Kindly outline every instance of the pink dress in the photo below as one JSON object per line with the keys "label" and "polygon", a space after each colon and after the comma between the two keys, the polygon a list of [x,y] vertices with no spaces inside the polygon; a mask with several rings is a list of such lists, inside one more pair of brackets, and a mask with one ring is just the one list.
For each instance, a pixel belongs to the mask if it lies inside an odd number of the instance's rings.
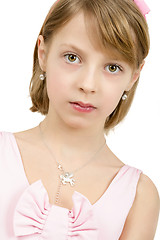
{"label": "pink dress", "polygon": [[25,240],[118,240],[121,234],[128,214],[135,198],[137,185],[141,172],[141,171],[131,166],[125,165],[121,168],[109,186],[101,197],[93,206],[86,197],[79,192],[75,191],[72,197],[73,202],[73,206],[72,210],[58,206],[50,204],[47,192],[40,180],[30,185],[25,174],[20,154],[14,135],[12,133],[2,132],[0,134],[0,240],[14,240],[18,239]]}

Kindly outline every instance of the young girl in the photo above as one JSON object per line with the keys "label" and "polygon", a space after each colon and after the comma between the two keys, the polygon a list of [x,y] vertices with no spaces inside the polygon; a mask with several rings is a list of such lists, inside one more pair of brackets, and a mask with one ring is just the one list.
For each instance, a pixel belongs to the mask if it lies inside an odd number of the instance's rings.
{"label": "young girl", "polygon": [[23,132],[16,133],[0,132],[0,239],[7,240],[21,239],[28,240],[63,240],[67,239],[102,240],[150,240],[154,239],[159,213],[159,197],[155,186],[150,179],[139,170],[125,164],[113,154],[107,145],[105,135],[125,117],[131,105],[145,59],[149,50],[149,39],[147,23],[145,17],[149,10],[144,1],[122,0],[60,0],[53,5],[46,18],[37,40],[34,55],[33,74],[30,86],[30,94],[33,104],[31,108],[31,112],[39,112],[47,117],[37,127]]}

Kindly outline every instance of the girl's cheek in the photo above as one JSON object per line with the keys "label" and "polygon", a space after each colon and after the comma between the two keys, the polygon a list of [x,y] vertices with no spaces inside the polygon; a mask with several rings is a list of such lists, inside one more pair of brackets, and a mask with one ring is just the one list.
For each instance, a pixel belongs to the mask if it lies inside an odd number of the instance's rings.
{"label": "girl's cheek", "polygon": [[117,98],[109,97],[107,100],[106,106],[107,105],[106,107],[108,111],[107,112],[108,117],[115,109],[117,106],[119,102],[119,97]]}
{"label": "girl's cheek", "polygon": [[56,94],[63,91],[63,89],[66,89],[67,87],[67,80],[66,75],[61,69],[61,72],[58,68],[54,67],[55,68],[51,70],[53,71],[48,72],[47,81],[47,86],[48,90],[52,93],[53,92]]}
{"label": "girl's cheek", "polygon": [[63,60],[59,66],[59,69],[64,72],[67,73],[73,73],[77,71],[80,67],[80,65],[78,64],[74,64],[68,63],[64,61]]}

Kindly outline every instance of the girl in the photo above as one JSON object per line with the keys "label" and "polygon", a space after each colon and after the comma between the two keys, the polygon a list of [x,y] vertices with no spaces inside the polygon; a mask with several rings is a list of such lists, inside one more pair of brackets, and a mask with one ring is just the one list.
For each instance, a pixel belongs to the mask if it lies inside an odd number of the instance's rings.
{"label": "girl", "polygon": [[31,108],[31,112],[39,112],[47,117],[35,128],[14,134],[5,132],[0,133],[0,173],[1,181],[0,204],[1,208],[0,221],[0,239],[49,240],[78,239],[139,240],[150,240],[154,238],[159,214],[159,197],[155,186],[150,179],[139,170],[123,163],[109,148],[105,140],[105,135],[125,117],[131,105],[145,59],[149,50],[149,36],[145,15],[148,11],[146,4],[140,1],[126,0],[61,0],[53,5],[46,18],[38,37],[34,53],[33,74],[30,86],[30,94],[33,104]]}

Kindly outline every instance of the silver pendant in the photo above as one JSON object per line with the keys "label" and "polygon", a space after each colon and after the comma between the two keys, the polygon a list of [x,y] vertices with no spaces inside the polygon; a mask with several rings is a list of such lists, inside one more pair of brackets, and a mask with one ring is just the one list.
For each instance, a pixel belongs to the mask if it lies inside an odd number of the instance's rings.
{"label": "silver pendant", "polygon": [[63,174],[65,175],[60,175],[61,182],[65,185],[68,183],[70,183],[71,186],[74,186],[75,184],[75,179],[73,179],[73,175],[74,177],[73,173],[66,172],[66,173]]}

